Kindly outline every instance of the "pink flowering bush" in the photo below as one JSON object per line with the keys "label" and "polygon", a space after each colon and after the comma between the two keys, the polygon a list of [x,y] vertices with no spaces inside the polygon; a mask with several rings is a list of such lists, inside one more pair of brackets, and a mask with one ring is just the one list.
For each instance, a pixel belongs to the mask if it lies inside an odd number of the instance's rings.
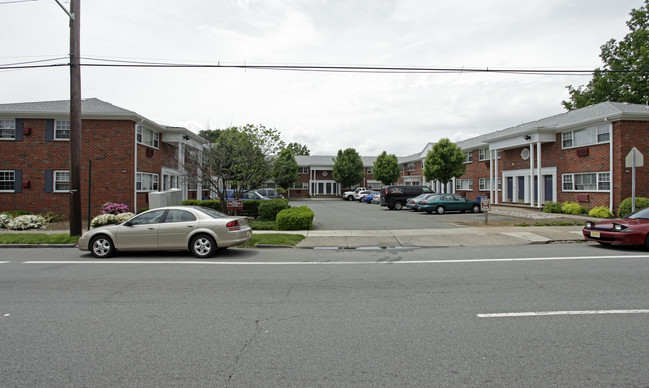
{"label": "pink flowering bush", "polygon": [[111,214],[115,215],[129,212],[129,210],[128,206],[124,204],[114,203],[106,203],[102,205],[102,210],[100,214]]}

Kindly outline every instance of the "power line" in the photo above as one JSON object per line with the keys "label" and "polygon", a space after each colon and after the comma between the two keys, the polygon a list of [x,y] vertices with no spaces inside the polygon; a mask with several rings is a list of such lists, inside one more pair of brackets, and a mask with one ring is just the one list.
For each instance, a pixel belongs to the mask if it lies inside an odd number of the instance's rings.
{"label": "power line", "polygon": [[[199,68],[260,70],[315,72],[342,73],[386,73],[409,74],[444,73],[481,73],[527,75],[592,75],[596,70],[570,69],[537,69],[493,68],[439,67],[385,66],[356,66],[314,65],[276,65],[254,64],[222,64],[158,62],[123,60],[85,57],[81,59],[91,62],[81,63],[81,67],[146,68]],[[17,69],[27,69],[66,66],[70,63],[55,63],[45,64],[41,62],[49,62],[66,58],[61,57],[37,61],[5,64],[0,65],[0,70]],[[599,71],[609,73],[649,73],[649,69],[607,70],[601,68]]]}

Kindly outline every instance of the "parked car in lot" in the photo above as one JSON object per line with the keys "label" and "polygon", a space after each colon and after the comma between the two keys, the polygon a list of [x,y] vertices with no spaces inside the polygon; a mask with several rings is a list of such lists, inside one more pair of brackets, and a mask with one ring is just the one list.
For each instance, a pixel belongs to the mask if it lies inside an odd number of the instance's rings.
{"label": "parked car in lot", "polygon": [[418,202],[419,208],[429,213],[435,212],[438,214],[442,214],[448,211],[462,211],[460,212],[470,211],[477,213],[481,211],[481,204],[477,201],[468,199],[458,194],[442,194],[437,196],[433,196]]}
{"label": "parked car in lot", "polygon": [[268,188],[263,188],[265,189],[260,189],[252,190],[261,196],[272,199],[279,198],[285,198],[281,195],[280,195],[276,189]]}
{"label": "parked car in lot", "polygon": [[264,200],[271,199],[261,194],[255,190],[247,191],[241,194],[240,194],[239,198],[234,198],[235,194],[234,190],[230,189],[228,189],[227,191],[226,189],[227,199],[255,200]]}
{"label": "parked car in lot", "polygon": [[363,198],[368,195],[374,192],[371,190],[362,190],[355,194],[355,198],[354,199],[360,202],[362,202]]}
{"label": "parked car in lot", "polygon": [[372,203],[374,197],[380,194],[376,191],[372,191],[368,194],[366,194],[359,200],[362,202],[368,203]]}
{"label": "parked car in lot", "polygon": [[245,217],[231,217],[210,208],[191,206],[174,206],[153,209],[142,213],[120,224],[108,225],[92,229],[81,236],[78,241],[78,248],[83,251],[90,251],[92,255],[98,258],[107,258],[120,251],[150,251],[154,250],[177,251],[191,251],[194,256],[201,258],[212,257],[217,250],[247,242],[252,236],[252,231]]}
{"label": "parked car in lot", "polygon": [[423,193],[432,193],[432,190],[426,186],[409,186],[386,186],[381,191],[380,205],[388,207],[391,211],[393,209],[400,210],[404,207],[408,198],[412,198]]}
{"label": "parked car in lot", "polygon": [[418,205],[418,202],[426,199],[429,197],[433,196],[437,196],[439,194],[431,193],[425,193],[415,197],[407,199],[406,203],[406,207],[413,210],[414,211],[419,211],[420,209]]}
{"label": "parked car in lot", "polygon": [[368,190],[364,187],[359,187],[352,191],[347,191],[343,192],[342,197],[345,200],[355,200],[356,198],[356,194],[361,191]]}
{"label": "parked car in lot", "polygon": [[649,208],[644,208],[622,218],[597,222],[587,222],[582,232],[585,238],[591,241],[595,241],[603,245],[644,245],[645,249],[649,250]]}

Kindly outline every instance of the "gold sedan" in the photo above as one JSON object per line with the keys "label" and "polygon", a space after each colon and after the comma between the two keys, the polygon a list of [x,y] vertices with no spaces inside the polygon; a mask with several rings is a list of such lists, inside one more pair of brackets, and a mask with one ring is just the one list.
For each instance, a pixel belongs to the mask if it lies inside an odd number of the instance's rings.
{"label": "gold sedan", "polygon": [[247,242],[252,236],[252,231],[245,217],[233,217],[209,208],[193,206],[173,206],[153,209],[142,213],[120,224],[110,225],[94,228],[84,234],[79,240],[78,246],[81,251],[90,251],[96,258],[107,258],[119,251],[157,250],[174,251],[191,251],[194,256],[201,258],[207,258],[213,256],[218,249],[222,249]]}

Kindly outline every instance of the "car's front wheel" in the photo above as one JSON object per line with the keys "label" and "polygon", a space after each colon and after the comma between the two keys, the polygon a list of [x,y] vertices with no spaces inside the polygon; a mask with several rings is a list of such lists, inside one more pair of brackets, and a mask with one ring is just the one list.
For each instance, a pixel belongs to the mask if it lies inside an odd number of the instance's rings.
{"label": "car's front wheel", "polygon": [[190,249],[192,253],[195,257],[202,258],[207,258],[212,257],[217,249],[217,246],[215,241],[211,236],[207,235],[198,235],[192,239],[190,245]]}
{"label": "car's front wheel", "polygon": [[112,240],[106,236],[102,235],[96,237],[91,240],[90,246],[90,250],[93,256],[97,258],[107,258],[113,255],[115,251],[114,245]]}
{"label": "car's front wheel", "polygon": [[354,196],[353,195],[349,195],[348,197],[347,195],[347,200],[351,201],[354,200]]}
{"label": "car's front wheel", "polygon": [[649,234],[648,234],[645,239],[645,249],[648,250],[649,250]]}

